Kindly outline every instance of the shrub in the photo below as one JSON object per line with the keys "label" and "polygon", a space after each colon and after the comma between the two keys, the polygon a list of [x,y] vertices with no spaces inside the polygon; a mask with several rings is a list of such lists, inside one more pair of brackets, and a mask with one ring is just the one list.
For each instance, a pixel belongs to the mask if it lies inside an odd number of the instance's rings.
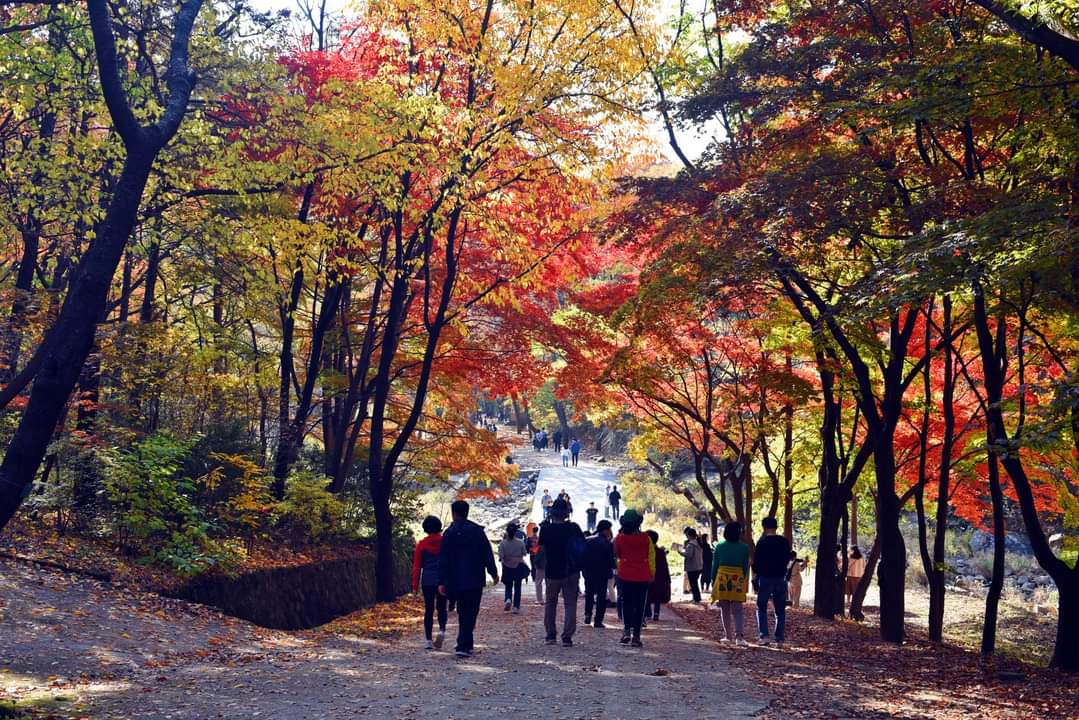
{"label": "shrub", "polygon": [[286,481],[285,498],[279,505],[279,525],[299,538],[317,542],[325,538],[347,534],[344,520],[346,516],[346,506],[340,499],[328,490],[329,479],[324,476],[305,471],[299,471],[292,474]]}

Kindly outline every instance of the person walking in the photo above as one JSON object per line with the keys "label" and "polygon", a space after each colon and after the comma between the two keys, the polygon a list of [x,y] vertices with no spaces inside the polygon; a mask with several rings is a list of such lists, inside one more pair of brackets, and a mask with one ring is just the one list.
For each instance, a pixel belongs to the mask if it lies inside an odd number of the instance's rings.
{"label": "person walking", "polygon": [[611,491],[611,485],[606,485],[603,497],[605,501],[604,506],[604,518],[612,518],[610,504],[608,499]]}
{"label": "person walking", "polygon": [[[412,569],[412,588],[414,593],[422,592],[424,603],[424,617],[425,649],[429,650],[442,648],[447,622],[447,598],[437,591],[440,584],[439,560],[442,537],[442,524],[440,519],[434,516],[427,516],[421,526],[427,536],[417,543],[415,548]],[[438,635],[432,636],[436,609],[438,622]]]}
{"label": "person walking", "polygon": [[572,518],[573,510],[573,505],[571,501],[570,495],[568,493],[564,493],[563,498],[566,504],[567,519]]}
{"label": "person walking", "polygon": [[674,545],[674,549],[684,558],[684,569],[687,575],[693,602],[697,603],[701,601],[700,579],[703,571],[703,553],[697,538],[697,533],[695,529],[687,526],[684,530],[686,541],[685,546]]}
{"label": "person walking", "polygon": [[620,501],[622,497],[616,486],[612,486],[608,496],[608,500],[612,513],[612,517],[619,518],[620,508]]}
{"label": "person walking", "polygon": [[853,595],[864,574],[867,565],[867,561],[858,546],[854,544],[851,548],[848,561],[845,588],[846,601],[849,604],[852,600]]}
{"label": "person walking", "polygon": [[520,614],[520,607],[522,582],[528,571],[528,566],[524,561],[527,551],[523,542],[517,535],[518,527],[515,523],[511,523],[505,530],[505,535],[498,547],[498,555],[502,571],[502,580],[505,587],[504,610],[508,612],[512,610],[513,614]]}
{"label": "person walking", "polygon": [[561,498],[552,505],[551,520],[540,532],[540,545],[546,552],[545,570],[546,598],[544,620],[547,644],[552,645],[558,642],[557,611],[559,596],[563,598],[564,618],[561,638],[563,647],[571,647],[576,628],[576,617],[580,578],[580,566],[585,546],[585,538],[579,526],[567,520],[569,514],[567,501]]}
{"label": "person walking", "polygon": [[775,627],[774,636],[777,647],[783,647],[785,638],[785,613],[787,597],[786,571],[791,551],[790,545],[786,538],[777,534],[777,520],[773,517],[765,517],[762,522],[763,536],[757,543],[754,554],[752,568],[757,577],[757,619],[760,644],[770,645],[767,610],[771,599],[775,618]]}
{"label": "person walking", "polygon": [[594,628],[605,628],[603,621],[607,605],[608,583],[612,576],[615,562],[612,540],[613,536],[612,523],[606,519],[599,522],[596,533],[587,539],[582,564],[585,588],[584,625],[592,624]]}
{"label": "person walking", "polygon": [[709,535],[702,533],[697,537],[702,551],[702,564],[701,587],[702,592],[710,591],[713,575],[708,571],[712,568],[713,552],[712,547],[709,541]]}
{"label": "person walking", "polygon": [[573,438],[570,446],[571,456],[571,462],[573,467],[577,467],[581,446],[580,442],[577,438]]}
{"label": "person walking", "polygon": [[499,579],[498,572],[490,542],[481,526],[468,520],[469,504],[463,500],[456,500],[451,505],[452,522],[443,535],[439,553],[440,594],[456,601],[458,620],[458,632],[455,654],[458,658],[472,657],[474,649],[474,632],[485,586],[484,571],[488,572],[496,585]]}
{"label": "person walking", "polygon": [[649,587],[655,574],[656,564],[655,546],[649,536],[641,532],[643,516],[634,509],[630,508],[620,517],[620,530],[614,541],[614,552],[617,564],[619,594],[624,629],[620,643],[642,648],[641,633]]}
{"label": "person walking", "polygon": [[750,567],[748,545],[740,541],[742,529],[739,522],[730,522],[725,525],[723,532],[723,540],[715,546],[711,568],[713,580],[711,600],[718,604],[725,633],[724,642],[746,646],[743,633],[743,607],[746,600]]}
{"label": "person walking", "polygon": [[561,459],[563,467],[570,467],[571,454],[568,446],[562,448],[560,452]]}
{"label": "person walking", "polygon": [[558,452],[563,448],[563,434],[560,428],[553,433],[552,437],[555,451]]}
{"label": "person walking", "polygon": [[539,605],[544,605],[546,551],[539,543],[540,529],[547,524],[546,520],[538,527],[533,527],[533,536],[529,539],[533,541],[530,549],[533,578],[535,586],[536,602]]}
{"label": "person walking", "polygon": [[806,566],[806,561],[798,558],[796,552],[792,551],[790,555],[790,559],[787,571],[788,594],[789,604],[795,608],[799,608],[803,581],[802,573]]}
{"label": "person walking", "polygon": [[654,575],[648,591],[648,604],[645,610],[645,619],[651,618],[654,622],[660,620],[660,610],[662,605],[671,602],[671,578],[667,554],[667,550],[658,546],[659,536],[655,530],[646,531],[655,549]]}
{"label": "person walking", "polygon": [[541,505],[543,512],[543,520],[545,521],[549,519],[550,513],[550,509],[555,499],[550,495],[549,490],[545,489],[541,501]]}
{"label": "person walking", "polygon": [[597,528],[598,508],[596,508],[594,502],[590,502],[589,506],[586,510],[587,524],[587,532],[592,533],[596,532]]}

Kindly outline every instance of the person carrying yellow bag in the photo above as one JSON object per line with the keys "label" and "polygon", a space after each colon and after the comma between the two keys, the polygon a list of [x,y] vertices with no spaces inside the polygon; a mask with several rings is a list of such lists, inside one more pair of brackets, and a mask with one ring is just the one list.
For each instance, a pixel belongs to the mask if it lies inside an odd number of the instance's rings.
{"label": "person carrying yellow bag", "polygon": [[721,642],[736,643],[740,646],[746,646],[743,633],[743,605],[747,597],[749,570],[749,547],[740,540],[742,528],[739,522],[729,522],[724,528],[723,534],[724,540],[715,546],[711,571],[713,579],[711,600],[718,605],[721,612],[725,635]]}

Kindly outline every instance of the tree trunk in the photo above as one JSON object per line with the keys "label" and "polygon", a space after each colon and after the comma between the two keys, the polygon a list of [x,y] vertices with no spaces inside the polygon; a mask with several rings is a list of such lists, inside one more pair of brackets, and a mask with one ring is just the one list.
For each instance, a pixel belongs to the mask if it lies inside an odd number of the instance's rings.
{"label": "tree trunk", "polygon": [[878,534],[881,544],[881,559],[878,571],[878,580],[881,598],[880,606],[880,624],[881,636],[885,641],[902,643],[905,633],[905,581],[906,559],[905,544],[899,527],[900,509],[895,489],[895,477],[896,473],[892,433],[882,433],[874,449],[874,465],[876,473],[878,505]]}
{"label": "tree trunk", "polygon": [[572,433],[568,419],[568,415],[562,400],[554,400],[554,409],[561,428],[564,444],[569,444]]}
{"label": "tree trunk", "polygon": [[840,525],[842,520],[843,502],[833,497],[826,498],[822,496],[817,549],[817,564],[814,582],[814,615],[830,620],[835,618],[837,606],[843,606],[843,593],[841,584],[837,583],[837,572],[835,563]]}
{"label": "tree trunk", "polygon": [[992,506],[994,548],[992,576],[986,599],[981,648],[982,655],[990,655],[995,652],[996,634],[999,603],[1003,589],[1005,570],[1005,532],[1004,499],[1000,479],[998,458],[995,452],[991,451],[988,454],[988,476]]}
{"label": "tree trunk", "polygon": [[851,618],[860,622],[865,620],[863,609],[864,599],[870,586],[880,558],[880,544],[879,539],[875,538],[867,558],[866,569],[852,596],[849,613]]}

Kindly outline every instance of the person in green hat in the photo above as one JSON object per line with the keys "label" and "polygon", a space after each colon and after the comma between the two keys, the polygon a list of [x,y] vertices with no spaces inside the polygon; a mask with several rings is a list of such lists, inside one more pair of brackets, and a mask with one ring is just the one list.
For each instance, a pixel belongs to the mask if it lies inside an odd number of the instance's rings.
{"label": "person in green hat", "polygon": [[623,606],[622,614],[624,627],[621,643],[642,648],[641,629],[643,623],[649,586],[655,574],[656,564],[655,546],[649,536],[641,532],[643,516],[633,508],[625,510],[620,520],[620,531],[614,542],[614,550]]}

